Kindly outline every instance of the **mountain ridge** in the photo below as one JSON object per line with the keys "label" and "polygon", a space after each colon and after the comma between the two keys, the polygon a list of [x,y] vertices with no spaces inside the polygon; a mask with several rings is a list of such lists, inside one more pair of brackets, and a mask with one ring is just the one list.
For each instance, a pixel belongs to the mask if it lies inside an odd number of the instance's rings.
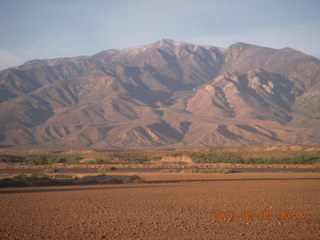
{"label": "mountain ridge", "polygon": [[287,48],[277,50],[244,43],[236,43],[223,50],[213,46],[204,46],[169,40],[161,40],[153,44],[119,50],[106,50],[90,56],[45,60],[35,60],[27,62],[21,66],[0,71],[0,145],[35,145],[85,147],[126,147],[133,148],[211,146],[259,145],[319,145],[320,135],[317,130],[320,117],[320,60],[293,49]]}

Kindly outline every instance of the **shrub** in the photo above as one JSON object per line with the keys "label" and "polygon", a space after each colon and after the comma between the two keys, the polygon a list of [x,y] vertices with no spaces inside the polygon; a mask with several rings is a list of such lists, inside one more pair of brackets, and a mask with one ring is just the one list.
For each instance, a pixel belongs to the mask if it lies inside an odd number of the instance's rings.
{"label": "shrub", "polygon": [[114,167],[102,167],[97,170],[100,172],[114,171],[116,168]]}
{"label": "shrub", "polygon": [[31,173],[33,174],[29,177],[32,179],[39,179],[37,180],[49,179],[49,176],[45,174],[41,173]]}
{"label": "shrub", "polygon": [[132,158],[131,160],[130,158],[130,163],[133,164],[144,164],[148,162],[148,159],[146,158]]}
{"label": "shrub", "polygon": [[12,179],[18,181],[25,181],[29,179],[30,178],[26,175],[22,173],[21,174],[17,174],[19,175],[13,177]]}
{"label": "shrub", "polygon": [[93,159],[95,160],[90,160],[85,162],[85,164],[107,164],[111,163],[107,160],[103,159]]}
{"label": "shrub", "polygon": [[187,164],[187,163],[182,161],[178,161],[178,162],[175,163],[181,165]]}
{"label": "shrub", "polygon": [[79,156],[74,157],[68,158],[66,163],[69,164],[78,164],[80,160],[84,159],[83,158]]}
{"label": "shrub", "polygon": [[57,172],[57,169],[54,168],[50,165],[45,165],[44,168],[45,169],[44,172],[47,173],[52,173]]}
{"label": "shrub", "polygon": [[25,159],[27,158],[18,156],[10,155],[0,155],[0,161],[1,161],[9,163],[21,163],[25,161],[27,160]]}
{"label": "shrub", "polygon": [[43,165],[48,164],[48,160],[47,156],[43,155],[37,155],[35,156],[34,156],[30,158],[27,160],[30,164],[39,165]]}
{"label": "shrub", "polygon": [[320,162],[320,154],[318,153],[309,154],[307,153],[296,155],[289,157],[278,158],[274,157],[251,157],[244,159],[241,157],[236,156],[232,156],[232,154],[224,154],[218,155],[203,153],[194,153],[189,154],[193,162],[198,163],[234,163],[257,164],[310,164]]}
{"label": "shrub", "polygon": [[66,163],[67,162],[67,158],[63,157],[61,157],[57,159],[56,162],[57,163]]}
{"label": "shrub", "polygon": [[24,186],[26,185],[25,181],[20,180],[16,180],[12,178],[7,178],[0,180],[0,187],[9,187]]}
{"label": "shrub", "polygon": [[55,179],[70,179],[74,177],[72,175],[64,174],[56,174],[52,177]]}
{"label": "shrub", "polygon": [[232,173],[232,170],[228,169],[214,169],[208,168],[204,169],[194,168],[190,168],[192,169],[187,169],[183,170],[186,172],[197,173],[224,173],[222,174]]}
{"label": "shrub", "polygon": [[238,163],[244,163],[243,159],[240,157],[236,157],[229,154],[227,155],[217,155],[209,154],[195,153],[191,153],[190,156],[191,157],[193,162],[198,163]]}
{"label": "shrub", "polygon": [[171,156],[174,157],[182,156],[182,154],[180,153],[172,153]]}
{"label": "shrub", "polygon": [[119,176],[109,176],[105,175],[91,176],[86,176],[82,178],[72,178],[72,176],[64,174],[57,174],[51,178],[47,175],[39,173],[34,173],[29,177],[23,174],[20,174],[16,176],[11,178],[7,178],[0,180],[0,187],[4,187],[29,186],[40,186],[63,185],[67,185],[90,184],[99,184],[122,183],[138,183],[145,181],[136,175],[132,176],[127,176],[123,175]]}
{"label": "shrub", "polygon": [[288,160],[289,163],[298,164],[308,164],[320,162],[320,155],[319,153],[315,154],[310,154],[304,153],[306,154],[302,154],[293,156],[289,159]]}

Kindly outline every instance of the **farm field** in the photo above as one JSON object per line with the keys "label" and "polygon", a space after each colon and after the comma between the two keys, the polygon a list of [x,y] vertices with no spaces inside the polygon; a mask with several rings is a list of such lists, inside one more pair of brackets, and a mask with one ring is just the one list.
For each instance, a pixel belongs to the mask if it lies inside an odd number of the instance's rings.
{"label": "farm field", "polygon": [[[320,233],[320,181],[320,173],[246,173],[222,174],[206,174],[161,172],[163,173],[143,173],[139,175],[147,180],[159,182],[137,184],[65,186],[12,188],[1,188],[0,199],[1,206],[0,239],[6,239],[317,239]],[[213,210],[228,212],[233,211],[237,214],[237,218],[226,216],[217,216]],[[261,211],[268,211],[272,213],[271,219],[263,219],[259,216]],[[296,217],[297,210],[303,215]],[[289,216],[284,213],[288,210]],[[253,220],[250,215],[252,210]]]}
{"label": "farm field", "polygon": [[[193,150],[150,150],[125,152],[121,151],[105,152],[88,150],[64,151],[53,153],[49,151],[15,152],[3,153],[0,168],[1,180],[18,175],[20,179],[25,178],[34,183],[33,175],[45,176],[52,180],[59,176],[78,181],[88,176],[94,178],[102,175],[110,178],[121,179],[136,175],[144,181],[118,184],[78,184],[66,186],[35,186],[29,184],[23,187],[0,187],[0,239],[171,239],[317,239],[320,234],[320,185],[319,148],[296,148],[272,147],[268,148],[244,148],[240,152],[240,148],[200,149],[196,155]],[[67,161],[71,159],[72,163],[45,162],[47,164],[32,164],[28,161],[58,159],[63,158]],[[250,153],[254,158],[246,162]],[[287,163],[293,160],[301,164]],[[249,163],[256,160],[261,163]],[[75,164],[74,159],[80,160]],[[285,162],[276,164],[280,160]]]}

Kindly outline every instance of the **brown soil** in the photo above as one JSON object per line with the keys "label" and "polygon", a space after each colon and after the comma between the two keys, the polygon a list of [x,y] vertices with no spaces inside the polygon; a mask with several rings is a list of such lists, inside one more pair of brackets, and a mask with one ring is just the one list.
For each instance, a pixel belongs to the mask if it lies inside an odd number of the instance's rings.
{"label": "brown soil", "polygon": [[[137,184],[83,186],[13,188],[0,190],[0,239],[318,239],[320,232],[320,173],[245,173],[223,174],[201,174],[166,172],[158,173],[142,173],[138,175],[148,180],[165,182]],[[240,218],[236,219],[225,218],[221,219],[212,219],[214,209],[226,211],[235,211]],[[270,210],[273,214],[272,219],[262,219],[258,218],[260,210]],[[251,219],[241,219],[241,211],[252,210],[257,218]],[[277,212],[282,210],[288,210],[291,215],[288,219],[278,219]],[[307,210],[307,216],[301,220],[293,217],[297,210]],[[168,182],[172,180],[189,180],[183,181]]]}

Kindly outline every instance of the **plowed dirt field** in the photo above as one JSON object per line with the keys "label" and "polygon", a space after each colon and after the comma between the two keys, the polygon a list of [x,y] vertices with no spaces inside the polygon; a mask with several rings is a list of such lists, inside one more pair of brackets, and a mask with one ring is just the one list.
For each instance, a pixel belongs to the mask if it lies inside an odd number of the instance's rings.
{"label": "plowed dirt field", "polygon": [[159,173],[135,173],[143,178],[153,182],[137,184],[43,187],[5,188],[0,189],[0,239],[87,239],[188,239],[309,239],[319,239],[320,233],[320,173],[244,173],[222,174],[201,174],[165,172]]}

